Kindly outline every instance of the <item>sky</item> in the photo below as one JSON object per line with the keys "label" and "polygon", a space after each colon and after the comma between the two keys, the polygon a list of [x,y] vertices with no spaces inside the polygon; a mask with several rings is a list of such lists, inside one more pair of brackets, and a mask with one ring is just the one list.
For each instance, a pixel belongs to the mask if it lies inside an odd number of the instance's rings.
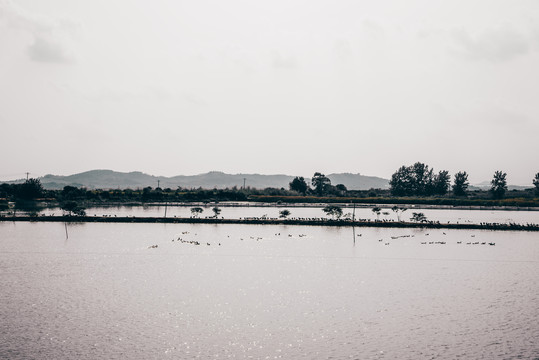
{"label": "sky", "polygon": [[108,169],[125,172],[136,171],[165,176],[197,174],[212,171],[310,176],[317,171],[325,174],[347,172],[389,178],[400,166],[422,161],[435,170],[468,171],[471,184],[491,179],[496,170],[506,171],[509,184],[530,185],[539,168],[539,1],[515,0],[352,0],[193,1],[171,0],[0,0],[0,180],[42,176],[46,174],[67,175],[94,169]]}

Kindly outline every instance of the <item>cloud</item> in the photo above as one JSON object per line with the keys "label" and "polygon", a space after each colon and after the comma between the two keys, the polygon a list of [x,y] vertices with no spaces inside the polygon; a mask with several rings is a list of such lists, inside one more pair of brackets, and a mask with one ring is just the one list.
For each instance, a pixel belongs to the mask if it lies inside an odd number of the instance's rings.
{"label": "cloud", "polygon": [[73,57],[69,54],[67,52],[65,48],[62,44],[53,42],[42,37],[36,37],[33,44],[28,48],[28,54],[31,59],[38,62],[59,63],[67,63],[72,61]]}
{"label": "cloud", "polygon": [[517,57],[528,53],[530,47],[528,38],[510,27],[505,26],[494,29],[491,29],[475,36],[470,34],[463,29],[453,31],[453,37],[458,47],[456,52],[471,60],[484,60],[492,62],[500,62],[509,61]]}
{"label": "cloud", "polygon": [[365,34],[366,34],[372,39],[377,41],[381,41],[385,40],[386,36],[387,36],[386,31],[383,25],[382,25],[377,21],[375,21],[371,19],[364,19],[361,23],[361,28]]}
{"label": "cloud", "polygon": [[334,42],[333,46],[333,50],[336,57],[339,61],[344,62],[351,60],[354,56],[354,52],[351,44],[349,40],[343,39],[338,39]]}
{"label": "cloud", "polygon": [[273,59],[272,64],[274,68],[277,68],[292,69],[297,67],[297,63],[296,59],[292,56],[288,56],[286,57],[282,56],[279,52],[274,52],[273,55]]}
{"label": "cloud", "polygon": [[497,128],[506,129],[514,129],[518,127],[527,127],[534,124],[531,122],[529,117],[522,113],[521,113],[497,106],[483,109],[473,116],[481,123],[489,126],[489,129]]}
{"label": "cloud", "polygon": [[539,25],[536,25],[532,30],[532,37],[535,44],[535,48],[538,49],[539,49]]}
{"label": "cloud", "polygon": [[53,63],[68,63],[74,61],[75,57],[72,47],[74,41],[79,37],[81,26],[75,22],[68,19],[58,19],[29,12],[16,5],[10,0],[0,0],[0,25],[5,25],[11,28],[30,34],[33,39],[32,43],[27,48],[27,54],[31,60],[38,62]]}

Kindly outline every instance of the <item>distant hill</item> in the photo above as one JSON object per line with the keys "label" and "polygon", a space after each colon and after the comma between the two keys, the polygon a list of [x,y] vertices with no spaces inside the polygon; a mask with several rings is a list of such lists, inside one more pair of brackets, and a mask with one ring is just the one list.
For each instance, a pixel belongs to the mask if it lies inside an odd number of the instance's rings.
{"label": "distant hill", "polygon": [[[109,170],[92,170],[85,172],[68,176],[46,175],[40,179],[45,189],[61,189],[67,185],[92,189],[141,188],[149,186],[156,188],[158,184],[162,188],[170,188],[174,189],[180,186],[184,188],[231,188],[235,186],[241,188],[245,182],[246,186],[259,189],[271,187],[288,189],[289,184],[295,176],[284,175],[236,174],[231,174],[215,171],[197,175],[182,175],[171,177],[155,176],[139,172],[132,172],[126,173]],[[327,175],[333,185],[344,184],[349,190],[367,190],[371,188],[389,188],[388,180],[383,178],[347,173]],[[309,177],[304,180],[310,182]],[[23,182],[21,180],[11,182]]]}
{"label": "distant hill", "polygon": [[[483,181],[483,182],[472,185],[469,188],[469,190],[479,189],[482,190],[489,190],[491,187],[491,182],[489,181]],[[534,186],[509,185],[508,186],[508,190],[523,190],[528,189],[533,187]]]}
{"label": "distant hill", "polygon": [[377,189],[389,189],[389,180],[383,178],[372,176],[366,176],[358,174],[346,173],[338,173],[336,174],[331,174],[327,175],[333,185],[339,184],[343,184],[350,190],[367,190],[372,188]]}

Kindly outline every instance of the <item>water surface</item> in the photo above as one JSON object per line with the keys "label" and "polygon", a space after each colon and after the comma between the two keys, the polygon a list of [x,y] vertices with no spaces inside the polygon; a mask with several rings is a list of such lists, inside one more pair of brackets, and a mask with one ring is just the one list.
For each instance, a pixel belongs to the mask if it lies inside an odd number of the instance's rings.
{"label": "water surface", "polygon": [[[499,210],[430,209],[412,208],[400,214],[401,220],[408,221],[414,212],[423,212],[428,220],[444,223],[479,223],[483,222],[496,223],[516,223],[521,224],[532,223],[539,224],[539,211]],[[201,206],[204,210],[200,217],[210,217],[214,215],[212,208],[217,205],[221,210],[219,217],[234,219],[249,217],[259,217],[278,218],[280,210],[287,209],[291,212],[290,217],[307,218],[327,218],[321,207],[269,207],[265,206],[229,207],[212,204],[208,206]],[[87,215],[94,216],[127,216],[160,217],[165,216],[165,211],[167,217],[191,217],[190,206],[119,206],[117,207],[92,207],[87,209]],[[382,207],[381,215],[377,216],[370,208],[343,208],[343,214],[354,214],[356,219],[385,220],[398,221],[397,214],[390,209]],[[45,209],[42,214],[49,215],[54,214],[59,215],[63,212],[59,208]]]}
{"label": "water surface", "polygon": [[333,358],[392,359],[451,358],[502,359],[539,357],[536,341],[539,336],[539,241],[537,233],[478,231],[366,228],[356,229],[296,226],[177,224],[69,224],[67,228],[61,223],[0,223],[0,358],[109,359],[218,358]]}

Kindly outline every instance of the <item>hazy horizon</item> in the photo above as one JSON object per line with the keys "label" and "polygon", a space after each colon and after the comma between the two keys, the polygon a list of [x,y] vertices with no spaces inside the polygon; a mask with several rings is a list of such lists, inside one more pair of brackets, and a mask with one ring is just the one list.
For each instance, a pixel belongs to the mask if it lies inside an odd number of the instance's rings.
{"label": "hazy horizon", "polygon": [[401,166],[422,162],[437,170],[468,171],[470,183],[489,181],[496,170],[506,171],[509,185],[531,185],[538,166],[539,102],[539,3],[532,0],[509,2],[500,0],[454,1],[410,0],[329,2],[321,0],[255,2],[236,0],[224,2],[205,0],[194,2],[163,0],[156,1],[0,0],[0,125],[3,130],[3,155],[0,164],[0,181],[48,174],[69,175],[95,169],[108,169],[124,172],[138,171],[157,176],[201,174],[209,171],[310,176],[314,173],[359,173],[388,179]]}
{"label": "hazy horizon", "polygon": [[[185,176],[187,177],[203,175],[210,173],[222,173],[226,175],[233,175],[231,176],[243,175],[247,176],[251,175],[258,176],[256,175],[267,176],[287,176],[291,177],[296,176],[302,176],[306,179],[310,179],[314,173],[309,175],[278,173],[271,174],[242,172],[234,173],[225,172],[218,170],[211,170],[206,172],[193,174],[180,174],[166,175],[154,174],[136,170],[130,171],[118,171],[111,169],[93,169],[91,170],[83,171],[78,173],[64,174],[56,174],[48,173],[41,175],[33,176],[29,174],[29,178],[41,178],[47,176],[72,176],[94,171],[111,171],[124,174],[135,173],[140,173],[158,178],[171,178],[179,176]],[[377,178],[385,180],[390,180],[392,176],[385,178],[380,176],[367,174],[346,172],[342,172],[338,173],[326,173],[325,175],[331,176],[332,175],[340,175],[345,174],[358,175]],[[490,182],[491,179],[485,179],[485,180],[472,183],[469,185],[476,186],[487,186]],[[2,179],[0,177],[0,182],[25,180],[26,176],[26,172],[24,175],[18,178]],[[531,188],[535,186],[532,184],[522,184],[508,183],[509,186],[528,186]],[[453,176],[451,179],[451,184],[453,181]]]}

